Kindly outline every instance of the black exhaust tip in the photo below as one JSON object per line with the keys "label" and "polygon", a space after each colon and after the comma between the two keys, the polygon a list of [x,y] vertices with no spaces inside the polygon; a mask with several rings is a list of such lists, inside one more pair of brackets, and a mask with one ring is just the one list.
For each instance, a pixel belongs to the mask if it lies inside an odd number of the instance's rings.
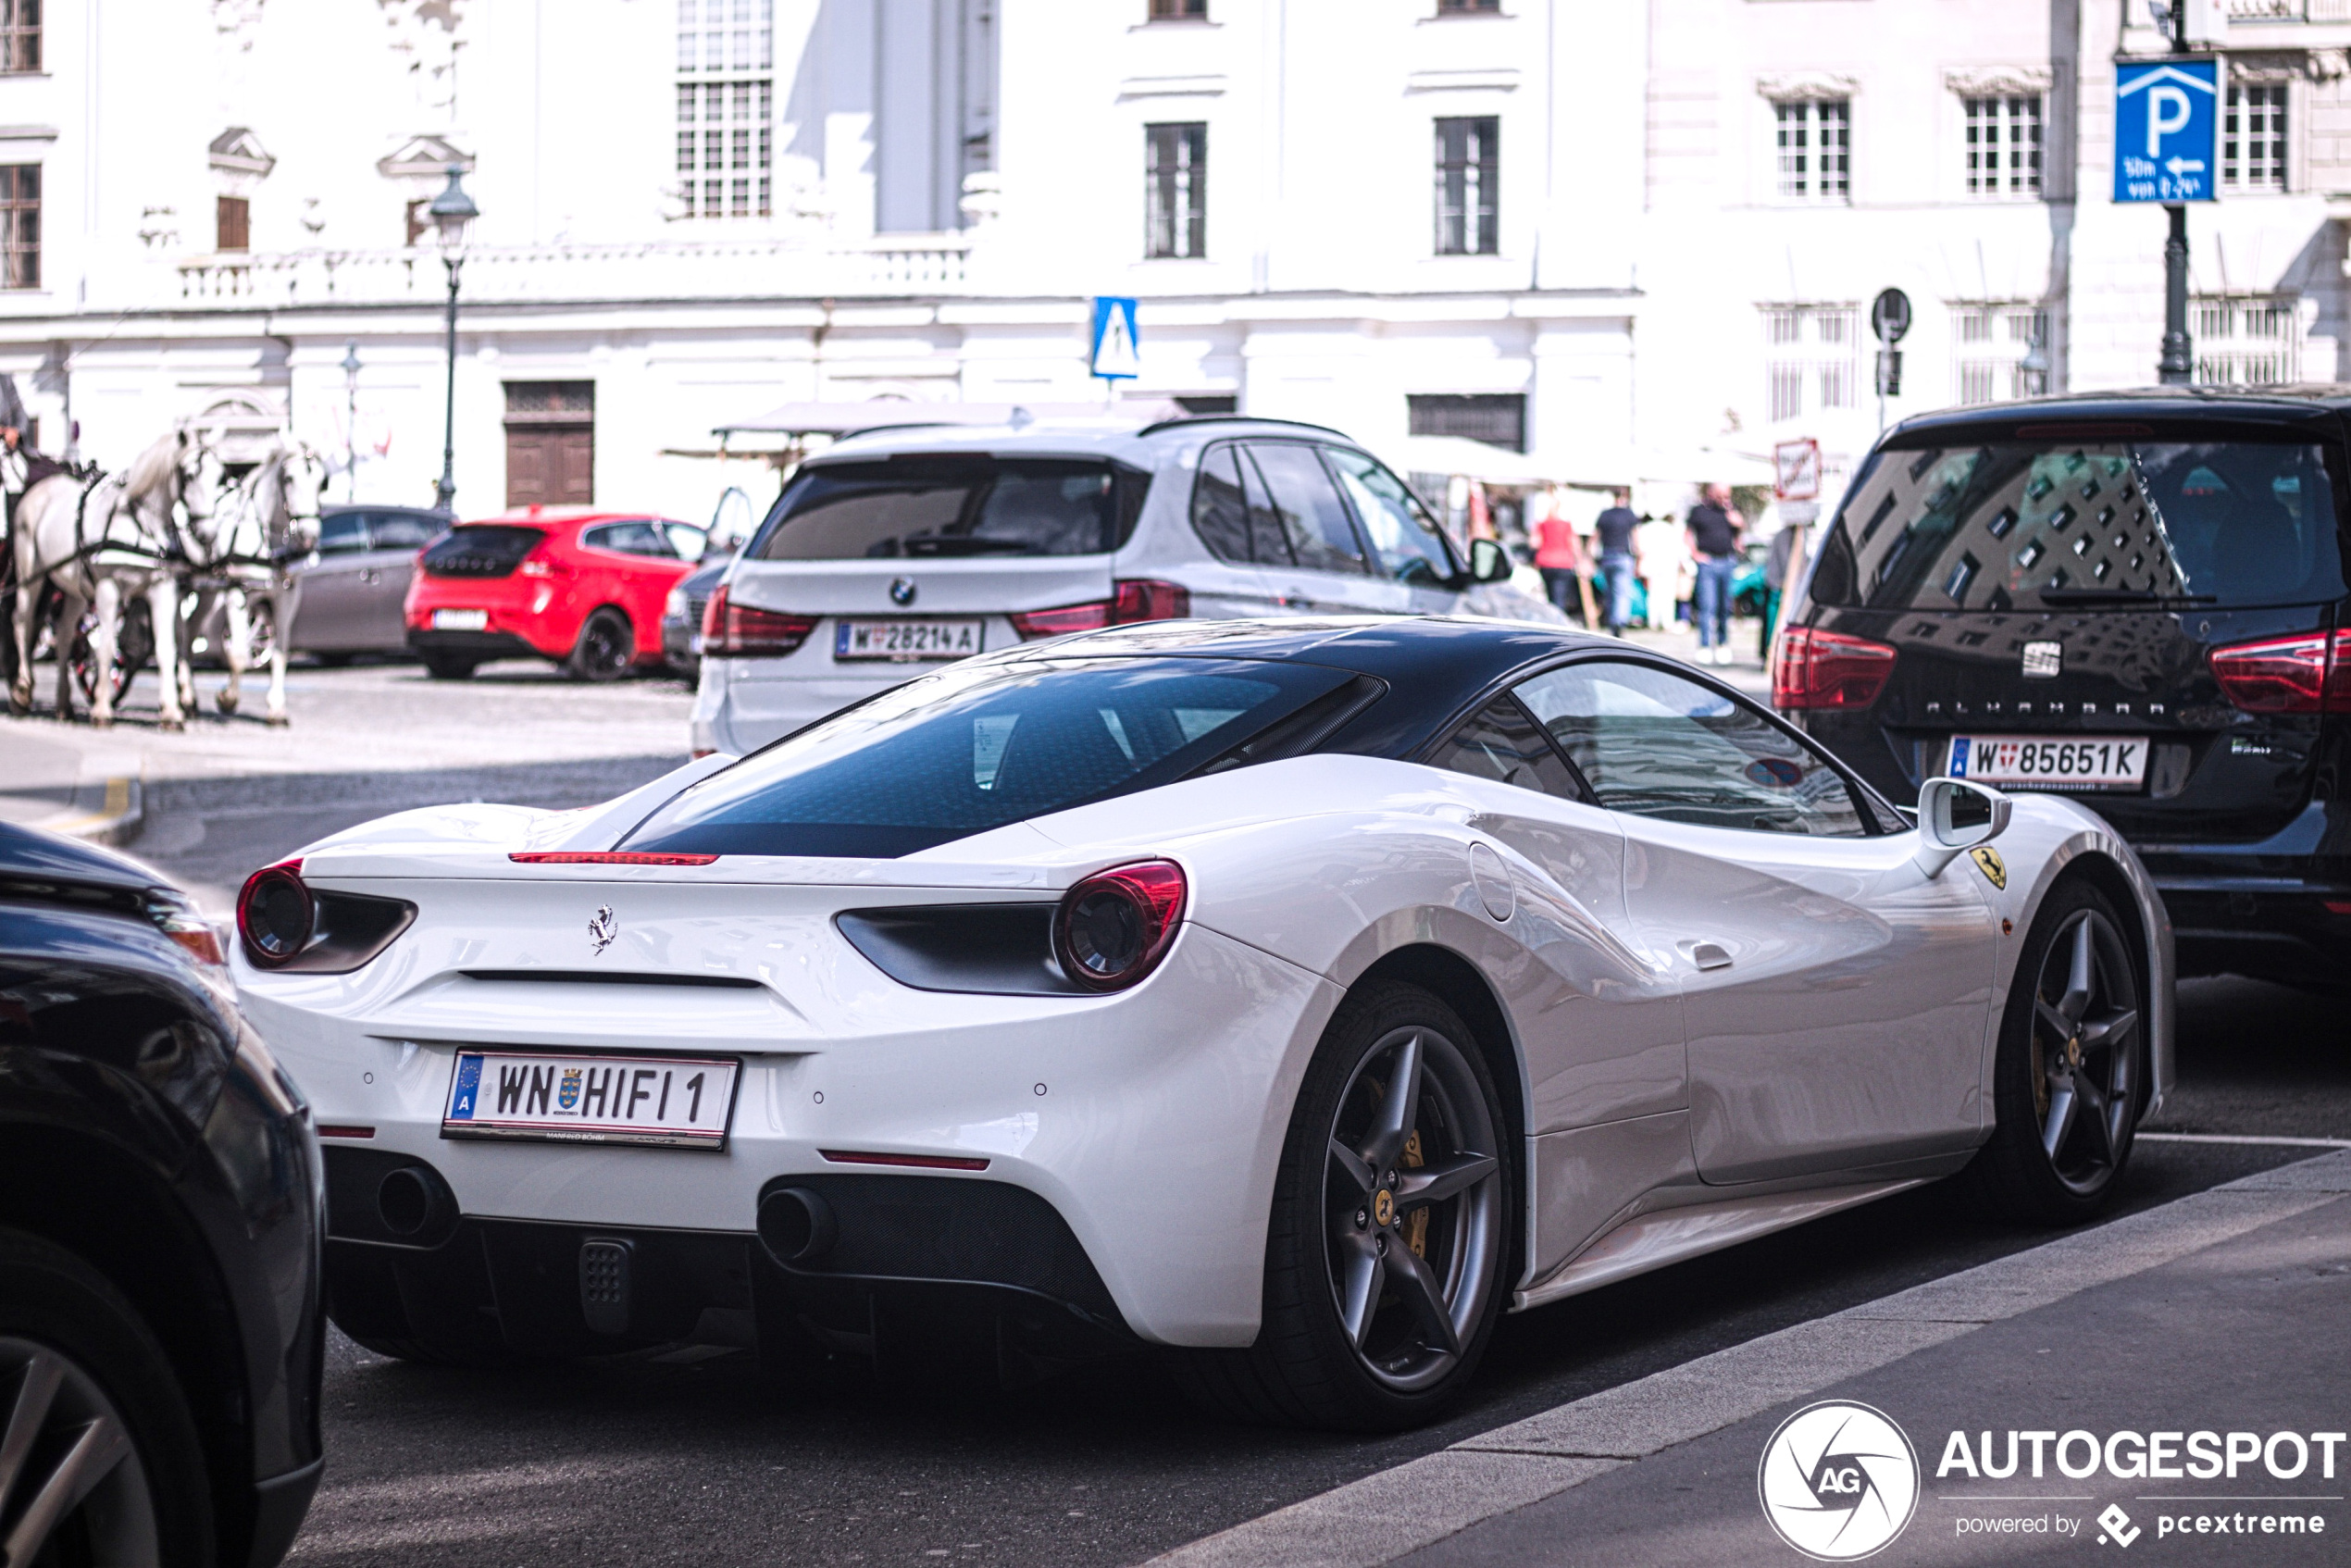
{"label": "black exhaust tip", "polygon": [[761,1201],[757,1219],[757,1233],[765,1250],[780,1266],[812,1266],[828,1253],[838,1240],[838,1226],[831,1207],[819,1194],[803,1188],[784,1188],[769,1191]]}
{"label": "black exhaust tip", "polygon": [[442,1185],[423,1166],[404,1166],[388,1173],[378,1186],[377,1198],[379,1216],[387,1230],[407,1238],[418,1236],[446,1215],[449,1206]]}

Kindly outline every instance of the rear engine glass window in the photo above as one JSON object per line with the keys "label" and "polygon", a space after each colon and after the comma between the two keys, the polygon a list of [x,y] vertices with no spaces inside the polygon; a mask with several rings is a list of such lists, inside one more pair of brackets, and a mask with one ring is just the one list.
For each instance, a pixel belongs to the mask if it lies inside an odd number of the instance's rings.
{"label": "rear engine glass window", "polygon": [[2230,608],[2329,602],[2345,592],[2332,486],[2320,446],[2295,442],[2145,440],[2097,442],[2009,442],[1877,454],[1857,480],[1822,547],[1810,591],[1822,605],[1922,611],[2009,611],[2208,604]]}
{"label": "rear engine glass window", "polygon": [[469,525],[455,528],[428,548],[420,558],[424,570],[430,576],[466,578],[498,578],[509,575],[544,537],[542,530],[525,527],[500,525]]}
{"label": "rear engine glass window", "polygon": [[1147,475],[1117,466],[1093,461],[936,454],[864,463],[817,464],[803,469],[778,499],[751,553],[755,559],[791,560],[971,556],[1064,556],[1111,553],[1125,545],[1150,482]]}
{"label": "rear engine glass window", "polygon": [[690,787],[647,819],[625,842],[629,849],[690,852],[893,858],[1009,824],[1180,779],[1346,681],[1346,671],[1238,659],[1028,659],[972,663],[916,680],[833,716]]}

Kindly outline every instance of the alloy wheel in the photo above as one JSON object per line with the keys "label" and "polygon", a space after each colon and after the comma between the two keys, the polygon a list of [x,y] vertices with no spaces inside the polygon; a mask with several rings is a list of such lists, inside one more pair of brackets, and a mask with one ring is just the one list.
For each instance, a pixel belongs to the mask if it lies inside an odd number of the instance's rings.
{"label": "alloy wheel", "polygon": [[626,673],[635,656],[633,634],[627,622],[612,612],[601,611],[591,616],[581,631],[575,664],[579,673],[591,681],[612,680]]}
{"label": "alloy wheel", "polygon": [[123,1416],[93,1376],[62,1352],[36,1341],[0,1336],[0,1560],[15,1568],[62,1568],[66,1564],[90,1564],[92,1568],[152,1568],[160,1562],[155,1500]]}
{"label": "alloy wheel", "polygon": [[1476,1076],[1456,1045],[1436,1031],[1417,1026],[1393,1029],[1362,1058],[1337,1101],[1324,1182],[1327,1271],[1341,1331],[1372,1377],[1403,1393],[1434,1386],[1452,1369],[1498,1279],[1504,1245],[1498,1135]]}
{"label": "alloy wheel", "polygon": [[2135,971],[2120,933],[2099,910],[2078,909],[2060,925],[2044,955],[2034,996],[2031,1071],[2040,1142],[2057,1178],[2073,1193],[2096,1192],[2123,1163],[2133,1135],[2138,1087],[2140,1018]]}

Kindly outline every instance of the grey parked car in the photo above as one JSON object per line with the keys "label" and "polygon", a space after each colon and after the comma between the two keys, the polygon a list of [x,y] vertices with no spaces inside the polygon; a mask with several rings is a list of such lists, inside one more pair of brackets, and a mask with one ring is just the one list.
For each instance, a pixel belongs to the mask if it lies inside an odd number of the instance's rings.
{"label": "grey parked car", "polygon": [[407,653],[403,608],[418,551],[454,525],[453,515],[423,508],[345,504],[322,507],[320,541],[316,556],[295,567],[295,590],[290,651],[314,653],[326,663],[341,663],[360,653]]}
{"label": "grey parked car", "polygon": [[669,591],[663,620],[663,637],[665,661],[672,671],[690,682],[698,678],[702,652],[701,629],[708,599],[734,560],[734,551],[715,552]]}

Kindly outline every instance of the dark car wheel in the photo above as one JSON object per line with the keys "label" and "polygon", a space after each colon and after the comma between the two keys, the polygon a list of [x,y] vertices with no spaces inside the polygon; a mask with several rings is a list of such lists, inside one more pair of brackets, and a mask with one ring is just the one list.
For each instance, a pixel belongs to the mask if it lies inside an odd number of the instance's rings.
{"label": "dark car wheel", "polygon": [[608,605],[591,613],[566,666],[573,678],[597,682],[611,681],[627,674],[636,659],[635,633],[624,613]]}
{"label": "dark car wheel", "polygon": [[217,1557],[204,1449],[170,1362],[131,1304],[96,1271],[46,1240],[0,1230],[0,1410],[8,1412],[0,1445],[0,1550],[10,1563],[44,1568],[89,1563],[141,1568],[206,1568]]}
{"label": "dark car wheel", "polygon": [[2009,1218],[2039,1225],[2071,1225],[2094,1217],[2110,1201],[2131,1154],[2146,1080],[2142,968],[2125,934],[2126,926],[2105,895],[2084,881],[2071,880],[2052,889],[2028,934],[2001,1030],[1995,1069],[1996,1130],[1969,1169],[1975,1186],[1994,1208]]}
{"label": "dark car wheel", "polygon": [[1397,1430],[1434,1420],[1462,1393],[1489,1341],[1506,1288],[1515,1201],[1499,1098],[1468,1028],[1439,999],[1415,987],[1375,982],[1352,994],[1330,1024],[1300,1089],[1276,1179],[1267,1245],[1263,1318],[1256,1344],[1244,1350],[1183,1351],[1177,1375],[1193,1398],[1219,1414],[1257,1422],[1361,1430]]}
{"label": "dark car wheel", "polygon": [[466,656],[426,651],[420,653],[419,657],[429,678],[440,680],[461,680],[470,678],[475,673],[479,661]]}

